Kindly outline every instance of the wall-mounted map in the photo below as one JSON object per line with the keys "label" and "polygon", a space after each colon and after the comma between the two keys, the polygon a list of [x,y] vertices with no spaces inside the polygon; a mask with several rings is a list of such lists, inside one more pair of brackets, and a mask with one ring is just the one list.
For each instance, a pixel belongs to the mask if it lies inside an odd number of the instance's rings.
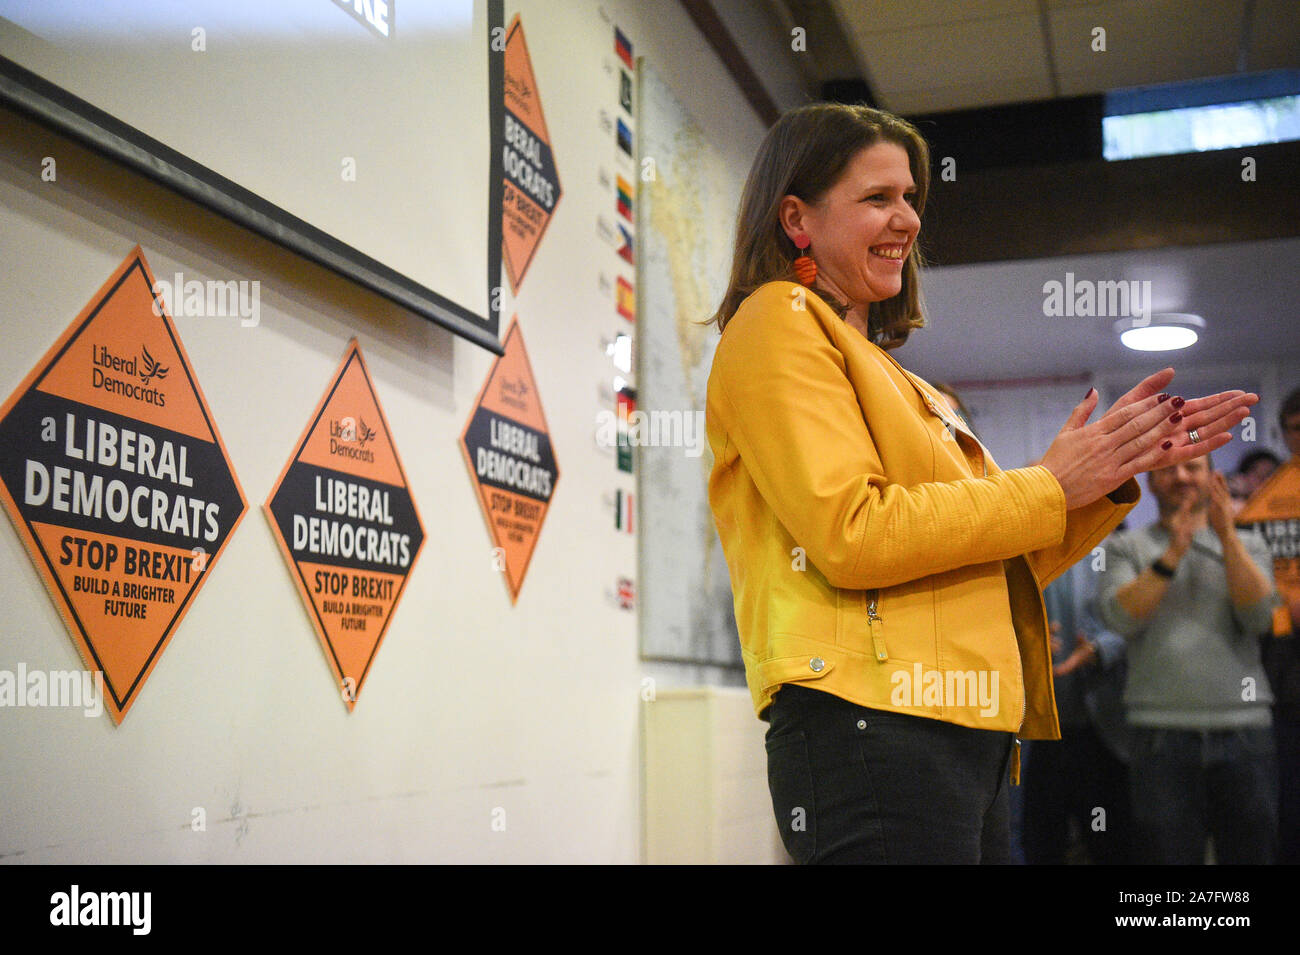
{"label": "wall-mounted map", "polygon": [[642,59],[638,79],[641,154],[638,223],[641,302],[638,306],[638,407],[646,412],[681,413],[685,419],[679,433],[694,439],[693,446],[644,446],[640,447],[642,508],[640,547],[642,629],[641,648],[643,658],[735,666],[741,665],[728,571],[707,501],[707,480],[713,461],[703,431],[706,385],[718,336],[715,327],[692,324],[708,318],[721,300],[730,268],[735,219],[746,169],[729,163],[664,83]]}

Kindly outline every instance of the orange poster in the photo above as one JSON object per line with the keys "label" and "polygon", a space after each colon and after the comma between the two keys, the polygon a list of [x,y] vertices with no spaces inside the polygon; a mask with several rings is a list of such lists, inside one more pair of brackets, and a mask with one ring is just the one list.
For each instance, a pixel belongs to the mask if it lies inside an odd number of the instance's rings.
{"label": "orange poster", "polygon": [[[1252,525],[1265,537],[1274,559],[1274,575],[1276,588],[1285,601],[1293,601],[1300,597],[1300,457],[1294,457],[1276,470],[1246,503],[1235,519],[1238,525]],[[1293,631],[1287,606],[1279,606],[1274,613],[1274,634],[1281,636]]]}
{"label": "orange poster", "polygon": [[494,362],[464,431],[461,444],[493,542],[500,555],[512,604],[516,602],[559,475],[548,429],[516,317],[505,335],[504,354]]}
{"label": "orange poster", "polygon": [[264,507],[347,707],[353,710],[424,539],[424,532],[390,432],[356,339],[350,342],[342,360]]}
{"label": "orange poster", "polygon": [[219,433],[141,249],[137,245],[0,410],[0,467],[4,504],[89,669],[103,672],[104,704],[118,725],[132,706],[243,515],[246,503]]}
{"label": "orange poster", "polygon": [[504,119],[505,123],[503,217],[503,255],[512,291],[516,293],[562,194],[544,115],[520,19],[517,13],[508,28],[504,56]]}

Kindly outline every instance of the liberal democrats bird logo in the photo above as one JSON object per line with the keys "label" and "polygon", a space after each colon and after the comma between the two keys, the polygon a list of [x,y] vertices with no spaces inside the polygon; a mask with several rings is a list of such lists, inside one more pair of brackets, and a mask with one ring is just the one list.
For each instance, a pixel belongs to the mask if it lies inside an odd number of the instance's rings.
{"label": "liberal democrats bird logo", "polygon": [[142,383],[148,385],[152,378],[162,379],[166,377],[169,369],[160,365],[153,358],[146,347],[142,345],[142,349],[143,361],[142,360],[143,371],[141,374]]}
{"label": "liberal democrats bird logo", "polygon": [[365,420],[360,418],[357,435],[357,442],[363,446],[370,440],[374,439],[376,435],[376,431],[368,427],[364,421]]}

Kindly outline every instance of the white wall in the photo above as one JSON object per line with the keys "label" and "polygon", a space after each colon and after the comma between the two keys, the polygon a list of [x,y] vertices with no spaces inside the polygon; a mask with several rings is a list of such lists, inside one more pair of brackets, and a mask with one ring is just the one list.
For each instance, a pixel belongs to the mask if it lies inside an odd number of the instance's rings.
{"label": "white wall", "polygon": [[[638,716],[643,668],[637,659],[636,616],[610,605],[605,596],[619,572],[636,576],[635,539],[617,534],[600,498],[615,482],[613,460],[594,446],[595,386],[608,367],[598,344],[611,325],[612,305],[598,290],[597,213],[609,216],[613,197],[597,184],[597,166],[613,154],[596,115],[617,108],[616,88],[603,85],[602,61],[612,55],[612,21],[658,66],[709,134],[756,146],[763,128],[677,4],[603,3],[543,3],[519,4],[530,50],[564,193],[518,297],[502,314],[519,316],[560,466],[560,479],[517,606],[490,564],[490,541],[456,442],[494,356],[24,121],[5,115],[0,141],[0,306],[6,339],[0,354],[0,392],[10,393],[134,245],[140,243],[156,275],[261,282],[261,324],[243,329],[235,319],[181,317],[175,320],[251,508],[122,726],[66,709],[0,709],[0,858],[13,862],[597,861],[631,863],[640,859]],[[318,642],[259,509],[352,335],[359,337],[424,522],[428,538],[354,713],[341,703]],[[16,533],[0,528],[0,586],[6,611],[0,669],[77,669],[82,664]],[[40,181],[40,161],[49,154],[58,160],[58,181]],[[207,831],[190,830],[195,807],[206,810]],[[504,810],[505,831],[491,827],[497,809]]]}

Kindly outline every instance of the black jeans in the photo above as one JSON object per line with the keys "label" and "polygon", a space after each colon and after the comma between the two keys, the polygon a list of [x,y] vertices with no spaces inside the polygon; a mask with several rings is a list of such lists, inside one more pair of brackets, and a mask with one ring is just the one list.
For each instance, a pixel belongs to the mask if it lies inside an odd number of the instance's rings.
{"label": "black jeans", "polygon": [[1026,860],[1031,865],[1067,863],[1070,817],[1078,822],[1090,864],[1129,864],[1132,833],[1128,769],[1105,745],[1091,725],[1077,727],[1063,726],[1061,741],[1034,740],[1026,746],[1022,759],[1022,781],[1025,802],[1024,841]]}
{"label": "black jeans", "polygon": [[1135,832],[1135,856],[1143,864],[1192,865],[1204,863],[1206,836],[1213,836],[1216,861],[1220,864],[1273,864],[1277,841],[1277,771],[1273,733],[1270,727],[1249,727],[1232,730],[1200,731],[1144,727],[1132,728],[1133,751],[1130,772]]}
{"label": "black jeans", "polygon": [[768,714],[771,723],[766,736],[769,783],[777,822],[786,848],[798,863],[869,863],[880,864],[989,863],[1004,864],[1010,861],[1008,793],[1009,764],[1014,737],[1011,733],[966,728],[932,719],[861,707],[822,691],[788,683],[777,692]]}
{"label": "black jeans", "polygon": [[1290,718],[1283,714],[1275,714],[1275,734],[1277,763],[1279,771],[1279,841],[1277,863],[1282,864],[1300,865],[1300,719]]}

